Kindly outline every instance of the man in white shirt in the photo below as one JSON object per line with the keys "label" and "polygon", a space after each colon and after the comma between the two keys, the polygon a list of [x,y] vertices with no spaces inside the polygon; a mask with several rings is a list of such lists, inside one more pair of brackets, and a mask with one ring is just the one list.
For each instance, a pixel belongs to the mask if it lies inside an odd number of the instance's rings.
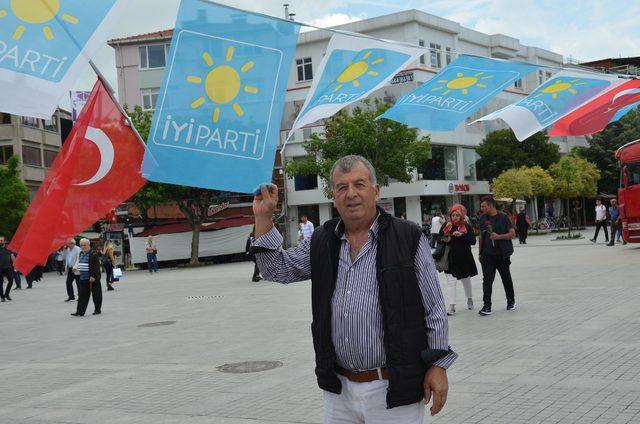
{"label": "man in white shirt", "polygon": [[594,237],[589,241],[596,243],[600,228],[604,229],[605,239],[607,243],[609,241],[608,232],[606,222],[607,224],[607,212],[606,208],[602,203],[601,199],[597,199],[596,202],[595,212],[596,214],[596,228]]}
{"label": "man in white shirt", "polygon": [[439,240],[439,234],[445,221],[445,220],[440,209],[437,208],[431,221],[431,226],[430,230],[431,236],[431,244],[434,248]]}
{"label": "man in white shirt", "polygon": [[76,299],[75,298],[73,283],[75,281],[77,287],[80,281],[80,274],[78,270],[79,256],[81,249],[76,244],[75,239],[70,239],[67,246],[65,257],[67,273],[66,285],[68,297],[65,303]]}
{"label": "man in white shirt", "polygon": [[310,239],[314,231],[314,224],[310,221],[309,221],[307,216],[302,214],[301,219],[300,227],[301,231],[301,234],[300,241]]}

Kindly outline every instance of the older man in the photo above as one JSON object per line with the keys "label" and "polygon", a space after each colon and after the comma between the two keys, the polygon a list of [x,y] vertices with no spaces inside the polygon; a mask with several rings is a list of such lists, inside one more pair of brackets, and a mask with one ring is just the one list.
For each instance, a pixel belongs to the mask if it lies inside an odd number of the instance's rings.
{"label": "older man", "polygon": [[90,296],[93,296],[94,310],[93,316],[101,314],[102,297],[102,293],[100,281],[100,256],[96,251],[91,249],[90,241],[86,238],[80,239],[80,247],[81,251],[79,255],[78,268],[80,276],[80,280],[78,286],[78,300],[76,312],[71,314],[73,316],[84,316],[87,308]]}
{"label": "older man", "polygon": [[65,260],[67,272],[66,285],[68,297],[64,302],[75,300],[75,296],[74,292],[73,283],[75,281],[77,286],[79,285],[80,277],[78,270],[78,260],[81,249],[76,244],[75,239],[70,239],[67,244],[67,248],[65,251]]}
{"label": "older man", "polygon": [[433,396],[431,415],[437,414],[445,404],[448,390],[447,369],[458,356],[449,348],[445,307],[427,240],[417,225],[391,216],[376,206],[380,191],[372,165],[364,157],[352,155],[337,160],[330,174],[335,206],[341,216],[316,228],[310,240],[305,239],[297,247],[286,250],[281,249],[282,237],[271,223],[278,199],[277,186],[261,187],[261,194],[255,197],[253,207],[256,220],[256,240],[253,247],[261,271],[266,279],[286,283],[312,279],[312,331],[316,360],[315,371],[319,387],[324,390],[325,423],[422,423],[424,413],[423,398],[427,404]]}

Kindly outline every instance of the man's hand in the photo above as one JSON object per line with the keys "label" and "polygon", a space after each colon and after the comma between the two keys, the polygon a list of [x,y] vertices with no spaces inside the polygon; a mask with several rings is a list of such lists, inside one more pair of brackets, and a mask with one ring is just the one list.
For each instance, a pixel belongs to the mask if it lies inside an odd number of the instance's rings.
{"label": "man's hand", "polygon": [[430,410],[431,416],[433,416],[440,412],[446,403],[448,390],[448,381],[445,369],[437,366],[431,366],[424,376],[424,397],[425,405],[427,405],[433,396],[433,401]]}
{"label": "man's hand", "polygon": [[255,217],[256,228],[254,237],[257,239],[271,230],[273,225],[272,220],[273,215],[277,206],[278,198],[278,187],[273,184],[268,185],[264,184],[261,187],[261,193],[255,196],[253,202],[253,210]]}
{"label": "man's hand", "polygon": [[502,237],[498,234],[494,232],[493,231],[490,235],[490,239],[493,240],[500,240],[501,238]]}
{"label": "man's hand", "polygon": [[95,282],[95,278],[94,277],[90,277],[89,280],[90,284],[91,283]]}

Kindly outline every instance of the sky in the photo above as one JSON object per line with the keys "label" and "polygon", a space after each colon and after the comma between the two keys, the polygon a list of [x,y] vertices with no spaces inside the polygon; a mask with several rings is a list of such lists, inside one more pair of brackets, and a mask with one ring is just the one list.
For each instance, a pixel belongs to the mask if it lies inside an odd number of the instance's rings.
{"label": "sky", "polygon": [[[609,57],[640,56],[640,27],[637,22],[640,11],[640,0],[430,0],[377,1],[369,0],[221,0],[219,3],[280,17],[284,14],[282,4],[287,1],[297,21],[323,27],[361,20],[409,9],[416,9],[452,20],[472,29],[489,34],[501,33],[519,39],[522,44],[540,47],[559,53],[575,60],[586,61]],[[127,0],[128,4],[125,15],[112,30],[109,38],[122,37],[173,28],[179,0]],[[117,86],[114,50],[105,44],[95,55],[94,62],[113,86]],[[75,90],[90,90],[95,78],[93,72],[88,70],[74,86]]]}

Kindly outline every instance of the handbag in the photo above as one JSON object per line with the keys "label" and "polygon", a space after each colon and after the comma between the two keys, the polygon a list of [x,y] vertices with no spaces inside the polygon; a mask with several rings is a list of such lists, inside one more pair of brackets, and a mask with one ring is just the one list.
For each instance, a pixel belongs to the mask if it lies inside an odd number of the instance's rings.
{"label": "handbag", "polygon": [[443,255],[438,259],[435,261],[436,270],[440,272],[447,271],[448,269],[448,264],[449,252],[450,248],[447,244],[444,249]]}
{"label": "handbag", "polygon": [[113,278],[116,279],[122,278],[123,274],[121,268],[115,267],[113,270]]}
{"label": "handbag", "polygon": [[444,255],[446,244],[442,242],[438,242],[433,253],[432,254],[433,259],[437,261],[438,260]]}

